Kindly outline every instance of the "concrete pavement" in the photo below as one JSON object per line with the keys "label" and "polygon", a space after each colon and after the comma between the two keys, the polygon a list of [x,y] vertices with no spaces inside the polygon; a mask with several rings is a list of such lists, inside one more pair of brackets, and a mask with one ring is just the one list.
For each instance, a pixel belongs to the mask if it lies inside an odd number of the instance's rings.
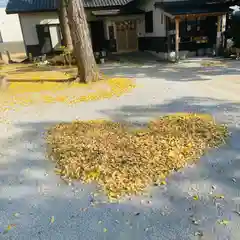
{"label": "concrete pavement", "polygon": [[[227,62],[228,66],[216,67],[201,67],[198,61],[190,61],[178,65],[155,63],[148,63],[144,65],[118,64],[106,64],[101,68],[106,73],[112,75],[130,76],[136,78],[138,87],[131,92],[119,98],[114,98],[95,102],[81,103],[71,107],[62,103],[34,106],[30,106],[6,113],[6,118],[10,120],[11,124],[1,123],[0,128],[1,153],[0,168],[0,239],[32,240],[39,239],[78,240],[76,239],[93,240],[97,239],[116,240],[178,240],[207,239],[211,240],[240,239],[240,183],[240,76],[239,62]],[[232,134],[227,144],[221,148],[210,151],[195,165],[184,169],[168,178],[166,186],[149,188],[149,196],[130,198],[118,204],[104,202],[105,196],[92,197],[96,186],[78,183],[68,186],[53,173],[54,163],[45,159],[45,148],[44,133],[48,127],[59,122],[104,117],[117,121],[129,121],[135,123],[143,123],[154,117],[173,112],[204,112],[212,114],[220,123],[227,123]],[[214,195],[223,195],[224,199],[214,199]],[[93,197],[97,202],[94,207],[90,205]],[[193,199],[193,195],[199,195],[198,201]],[[8,231],[4,231],[9,226]]]}

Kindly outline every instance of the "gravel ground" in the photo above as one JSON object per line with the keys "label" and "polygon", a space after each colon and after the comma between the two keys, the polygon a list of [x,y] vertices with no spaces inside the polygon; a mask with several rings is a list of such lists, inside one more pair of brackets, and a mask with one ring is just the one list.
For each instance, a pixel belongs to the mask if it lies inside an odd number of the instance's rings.
{"label": "gravel ground", "polygon": [[[199,62],[190,61],[177,65],[150,64],[142,66],[118,64],[119,65],[107,64],[102,67],[107,74],[135,77],[138,87],[132,92],[121,97],[95,102],[81,103],[71,107],[61,103],[44,105],[30,106],[5,113],[7,119],[12,122],[8,124],[0,123],[1,158],[0,163],[0,239],[34,240],[41,239],[76,240],[80,239],[89,240],[101,239],[112,240],[156,240],[183,240],[202,239],[211,240],[240,239],[240,143],[240,70],[238,62],[229,62],[229,66],[215,67],[200,67]],[[134,197],[118,204],[114,203],[104,203],[104,196],[95,196],[96,204],[91,206],[92,199],[91,195],[95,190],[95,186],[75,183],[70,186],[61,181],[53,172],[54,164],[45,159],[44,133],[46,128],[54,124],[64,121],[71,121],[77,118],[82,119],[92,119],[102,117],[120,121],[129,121],[137,123],[143,123],[154,117],[169,113],[190,111],[212,113],[218,121],[228,124],[232,135],[227,144],[219,149],[213,150],[204,156],[198,164],[185,169],[169,177],[166,186],[156,187],[149,189],[150,196]],[[214,195],[224,195],[224,199],[214,199]],[[198,195],[198,200],[194,200],[193,195]],[[4,232],[9,224],[9,230]]]}

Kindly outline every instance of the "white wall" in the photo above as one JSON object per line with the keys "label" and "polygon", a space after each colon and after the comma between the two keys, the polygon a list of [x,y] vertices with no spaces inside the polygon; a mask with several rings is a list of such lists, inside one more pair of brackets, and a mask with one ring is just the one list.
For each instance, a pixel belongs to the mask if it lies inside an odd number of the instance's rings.
{"label": "white wall", "polygon": [[[139,8],[147,12],[148,11],[153,11],[153,33],[146,33],[145,30],[145,23],[143,20],[139,25],[139,32],[140,36],[145,37],[166,37],[165,19],[164,12],[159,8],[155,8],[155,6],[154,6],[156,2],[161,2],[160,0],[149,0],[143,5]],[[182,1],[184,0],[162,0],[162,2],[163,2]],[[186,0],[184,1],[189,1],[187,0]]]}
{"label": "white wall", "polygon": [[53,13],[35,13],[29,14],[23,13],[25,14],[19,14],[19,17],[21,22],[23,34],[26,46],[27,45],[35,45],[39,44],[38,39],[36,28],[36,25],[41,24],[59,24],[59,20],[58,16],[56,12],[51,12]]}
{"label": "white wall", "polygon": [[[145,30],[145,21],[141,21],[141,22],[139,25],[139,36],[142,37],[164,37],[166,36],[165,25],[165,18],[164,16],[160,16],[164,13],[163,12],[161,9],[157,8],[154,7],[155,2],[159,2],[155,0],[149,0],[148,2],[140,7],[141,9],[147,12],[148,11],[153,11],[153,33],[146,33]],[[163,17],[163,21],[161,23],[161,18]]]}
{"label": "white wall", "polygon": [[0,8],[0,29],[2,36],[4,42],[10,42],[19,41],[23,41],[23,39],[20,25],[18,15],[16,14],[7,15],[5,12],[5,8]]}
{"label": "white wall", "polygon": [[23,53],[25,52],[25,48],[20,24],[19,19],[17,14],[9,15],[8,16],[5,12],[5,8],[0,8],[0,30],[3,42],[4,43],[0,43],[0,52],[8,51],[11,53]]}
{"label": "white wall", "polygon": [[61,38],[60,33],[58,29],[57,25],[54,25],[50,26],[50,33],[52,45],[52,47],[56,49],[57,48],[61,46]]}

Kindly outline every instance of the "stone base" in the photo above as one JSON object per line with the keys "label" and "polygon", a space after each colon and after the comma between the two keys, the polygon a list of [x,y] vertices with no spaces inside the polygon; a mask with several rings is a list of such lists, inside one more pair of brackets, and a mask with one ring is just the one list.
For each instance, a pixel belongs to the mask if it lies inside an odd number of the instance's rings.
{"label": "stone base", "polygon": [[[175,60],[175,52],[173,51],[169,53],[163,52],[155,53],[157,52],[150,51],[149,52],[158,57],[162,60],[174,62]],[[180,51],[179,54],[179,58],[180,60],[184,60],[188,58],[188,57],[192,57],[196,56],[196,52],[184,51]]]}

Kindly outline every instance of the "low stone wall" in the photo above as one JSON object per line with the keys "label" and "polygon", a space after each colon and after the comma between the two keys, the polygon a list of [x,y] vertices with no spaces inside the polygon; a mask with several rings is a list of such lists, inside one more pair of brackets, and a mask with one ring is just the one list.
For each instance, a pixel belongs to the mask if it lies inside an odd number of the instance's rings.
{"label": "low stone wall", "polygon": [[8,63],[9,62],[9,58],[7,52],[9,53],[10,57],[11,60],[13,61],[20,62],[27,58],[26,57],[25,47],[23,42],[3,42],[5,43],[0,43],[0,58],[4,63]]}

